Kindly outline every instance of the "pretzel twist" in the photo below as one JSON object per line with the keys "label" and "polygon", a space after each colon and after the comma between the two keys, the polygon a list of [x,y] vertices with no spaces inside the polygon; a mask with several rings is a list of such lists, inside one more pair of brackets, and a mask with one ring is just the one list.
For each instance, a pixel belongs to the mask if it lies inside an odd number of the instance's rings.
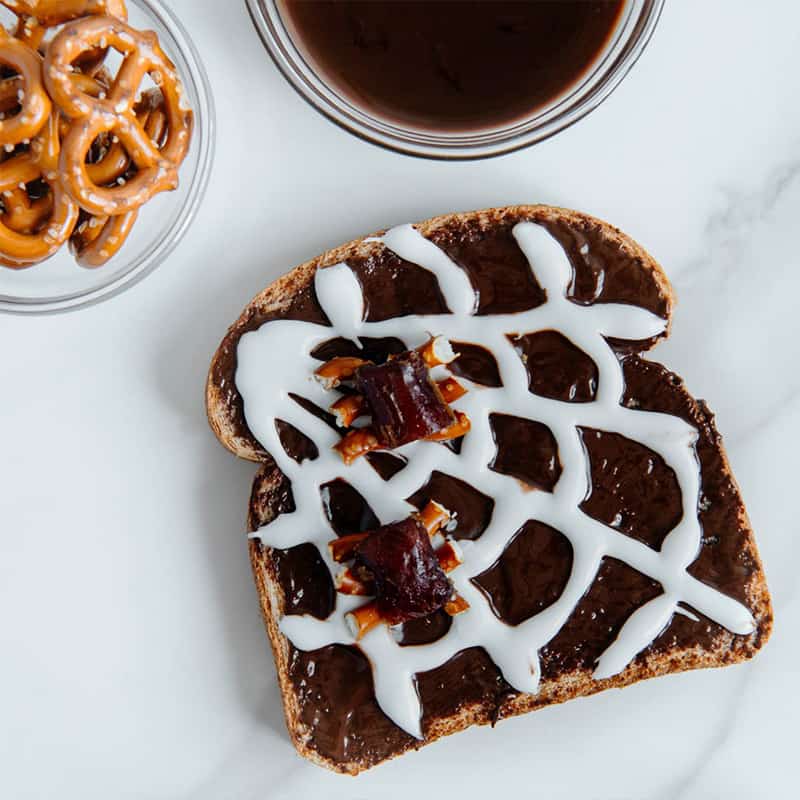
{"label": "pretzel twist", "polygon": [[[31,266],[53,255],[69,238],[77,222],[79,209],[66,191],[54,170],[59,158],[58,114],[54,112],[38,135],[32,140],[30,151],[18,153],[0,163],[0,191],[5,211],[0,217],[0,252],[5,266],[20,268]],[[49,188],[49,195],[31,202],[26,185],[41,179]]]}
{"label": "pretzel twist", "polygon": [[[75,19],[94,14],[106,14],[127,20],[127,11],[124,0],[41,0],[37,2],[22,2],[18,0],[0,0],[2,4],[18,15],[14,36],[32,48],[43,53],[46,46],[45,38],[49,30],[54,27]],[[87,75],[95,75],[102,67],[108,52],[107,48],[97,48],[88,52],[76,61],[76,65]]]}
{"label": "pretzel twist", "polygon": [[[66,189],[84,210],[98,216],[116,216],[136,210],[157,193],[177,188],[178,170],[188,151],[193,120],[192,112],[184,105],[182,88],[174,66],[160,48],[156,34],[152,32],[138,32],[120,20],[109,17],[90,17],[69,24],[57,35],[49,47],[44,66],[45,83],[55,103],[73,122],[63,142],[59,166]],[[95,47],[109,44],[125,56],[106,98],[93,97],[75,86],[71,66],[82,54]],[[119,138],[137,171],[124,185],[105,187],[92,182],[86,163],[87,156],[94,141],[103,133],[110,133]],[[162,92],[168,131],[163,147],[159,148],[152,141],[136,116],[134,107],[138,90],[144,77],[148,72]]]}
{"label": "pretzel twist", "polygon": [[0,25],[0,64],[12,69],[18,74],[18,78],[8,78],[3,81],[5,92],[12,86],[16,88],[17,103],[19,110],[16,114],[0,119],[0,146],[7,148],[15,146],[34,137],[45,124],[51,112],[52,105],[43,85],[41,75],[41,58],[38,53],[27,45],[14,38]]}
{"label": "pretzel twist", "polygon": [[[55,180],[59,167],[61,143],[69,129],[69,124],[55,108],[40,133],[32,140],[30,150],[32,160],[49,180]],[[81,90],[96,96],[109,87],[101,82],[98,78],[75,73],[70,80]]]}
{"label": "pretzel twist", "polygon": [[[34,17],[19,14],[17,23],[13,34],[14,38],[22,42],[34,50],[39,51],[43,43],[47,28],[40,24]],[[8,4],[0,0],[4,6]]]}
{"label": "pretzel twist", "polygon": [[102,266],[117,254],[127,239],[138,217],[138,211],[134,210],[125,214],[109,217],[97,217],[91,216],[76,228],[70,239],[70,248],[78,264],[86,268],[94,268]]}
{"label": "pretzel twist", "polygon": [[[131,166],[131,158],[117,137],[111,136],[106,149],[97,161],[86,163],[87,174],[92,182],[98,185],[111,185],[127,174]],[[140,102],[136,104],[135,111],[138,122],[144,129],[151,142],[159,148],[163,145],[168,128],[163,96],[158,89],[145,92]]]}
{"label": "pretzel twist", "polygon": [[[68,240],[78,263],[88,268],[102,265],[119,251],[137,220],[139,207],[157,193],[177,187],[177,169],[188,153],[193,120],[174,66],[160,48],[156,34],[130,29],[124,0],[0,0],[18,18],[14,38],[0,26],[0,64],[6,68],[0,81],[0,265],[22,269],[47,258]],[[121,52],[123,59],[115,80],[101,67],[111,46]],[[159,89],[143,93],[141,102],[135,101],[147,73]],[[49,29],[64,26],[52,41],[45,40]]]}
{"label": "pretzel twist", "polygon": [[[88,158],[86,166],[88,175],[96,184],[110,184],[126,173],[130,165],[130,159],[120,143],[109,136],[109,144],[98,159]],[[71,122],[55,111],[48,122],[48,126],[57,126],[57,130],[51,129],[47,137],[38,136],[31,146],[37,161],[47,173],[57,173],[59,169],[61,142],[69,132]],[[102,69],[94,77],[77,73],[73,74],[71,79],[77,90],[84,92],[94,97],[100,97],[108,91],[111,80],[108,74]]]}
{"label": "pretzel twist", "polygon": [[3,5],[21,18],[31,18],[44,27],[52,27],[82,17],[96,15],[110,15],[124,19],[128,18],[124,0],[0,0]]}
{"label": "pretzel twist", "polygon": [[[70,247],[80,265],[87,268],[93,268],[101,266],[116,255],[127,239],[138,217],[138,211],[134,210],[125,214],[114,216],[92,216],[77,227],[70,240]],[[166,116],[163,109],[163,99],[160,92],[155,90],[145,94],[141,102],[137,107],[137,117],[154,143],[161,143],[167,130]],[[106,168],[110,180],[118,180],[128,167],[130,160],[120,146],[114,143],[98,164],[88,166],[102,169],[104,163],[111,162]],[[120,149],[124,162],[123,166],[115,153],[115,147]],[[119,176],[114,173],[122,166]]]}
{"label": "pretzel twist", "polygon": [[[52,195],[52,212],[36,232],[18,232],[0,218],[0,251],[5,265],[14,268],[22,268],[31,266],[50,257],[67,241],[77,221],[79,211],[77,206],[70,198],[58,180],[49,184]],[[1,192],[9,189],[0,189]]]}

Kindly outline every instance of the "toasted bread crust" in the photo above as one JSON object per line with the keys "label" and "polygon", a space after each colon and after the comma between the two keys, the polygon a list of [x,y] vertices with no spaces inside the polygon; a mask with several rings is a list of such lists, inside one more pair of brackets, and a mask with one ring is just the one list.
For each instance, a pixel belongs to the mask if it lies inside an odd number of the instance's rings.
{"label": "toasted bread crust", "polygon": [[[232,409],[231,398],[237,399],[232,372],[220,369],[244,333],[259,326],[263,320],[290,307],[295,297],[310,286],[317,269],[378,252],[383,245],[367,239],[382,235],[382,231],[334,248],[292,270],[259,293],[229,330],[212,360],[206,392],[209,423],[221,443],[238,457],[261,463],[252,488],[247,530],[254,531],[271,521],[278,514],[278,501],[283,478],[268,453],[262,449]],[[620,688],[640,680],[677,671],[726,665],[751,658],[769,636],[772,625],[772,607],[749,521],[742,507],[740,525],[756,569],[746,591],[747,603],[757,621],[757,631],[750,636],[735,636],[723,630],[711,646],[674,647],[656,654],[644,653],[621,673],[606,680],[594,680],[590,670],[579,669],[542,682],[536,695],[521,694],[504,701],[499,716],[505,718],[611,688]],[[267,633],[273,650],[288,730],[299,754],[318,764],[341,773],[356,774],[380,762],[362,760],[339,762],[318,752],[311,744],[312,733],[300,719],[300,702],[290,675],[291,645],[278,628],[286,603],[270,548],[251,538],[249,552]],[[467,225],[483,228],[524,220],[539,222],[558,221],[584,228],[589,227],[637,261],[663,297],[669,322],[674,304],[673,292],[660,266],[639,245],[617,229],[593,217],[570,210],[536,205],[508,207],[436,217],[415,226],[426,236]],[[497,720],[497,706],[486,702],[463,705],[457,713],[433,720],[426,730],[425,741],[414,741],[392,753],[390,758],[476,724],[490,724]],[[730,475],[730,466],[720,443],[719,448],[725,472]]]}

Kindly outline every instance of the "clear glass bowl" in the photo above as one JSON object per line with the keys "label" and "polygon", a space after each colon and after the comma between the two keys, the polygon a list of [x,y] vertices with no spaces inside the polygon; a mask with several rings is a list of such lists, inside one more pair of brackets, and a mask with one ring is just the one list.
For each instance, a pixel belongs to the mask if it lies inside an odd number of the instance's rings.
{"label": "clear glass bowl", "polygon": [[128,0],[129,21],[135,28],[155,30],[166,53],[175,63],[195,115],[195,126],[191,149],[179,172],[180,184],[178,190],[159,194],[143,207],[128,240],[117,255],[101,268],[89,269],[78,266],[66,246],[48,261],[23,270],[13,270],[0,266],[0,311],[15,313],[50,313],[76,309],[110,298],[138,282],[162,263],[178,244],[194,218],[208,183],[214,146],[215,128],[214,109],[210,86],[199,56],[183,26],[161,0]]}
{"label": "clear glass bowl", "polygon": [[504,127],[466,132],[440,132],[403,126],[375,115],[355,104],[317,73],[293,41],[276,0],[246,0],[252,19],[269,53],[284,76],[300,95],[321,113],[346,130],[373,143],[410,155],[447,160],[474,159],[500,155],[534,144],[573,124],[595,108],[613,92],[645,49],[658,21],[665,0],[627,0],[618,25],[607,45],[581,79],[563,95],[544,107],[538,108],[527,117]]}

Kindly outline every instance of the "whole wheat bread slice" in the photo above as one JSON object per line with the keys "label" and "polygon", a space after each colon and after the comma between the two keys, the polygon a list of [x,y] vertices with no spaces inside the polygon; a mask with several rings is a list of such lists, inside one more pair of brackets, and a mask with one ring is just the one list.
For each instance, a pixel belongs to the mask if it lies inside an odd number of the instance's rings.
{"label": "whole wheat bread slice", "polygon": [[[741,596],[756,620],[757,630],[749,636],[737,636],[715,625],[712,639],[702,644],[688,642],[670,628],[657,640],[658,647],[648,648],[621,673],[609,679],[594,680],[591,669],[577,669],[542,682],[537,695],[515,694],[502,700],[465,702],[451,712],[427,721],[424,742],[408,738],[377,753],[367,749],[344,758],[323,750],[314,743],[314,730],[302,719],[302,696],[290,672],[297,653],[278,627],[287,605],[272,549],[251,538],[249,551],[269,640],[273,650],[289,733],[300,754],[321,765],[340,772],[354,774],[397,755],[474,724],[485,724],[552,704],[672,672],[731,664],[752,657],[768,638],[772,624],[772,607],[753,535],[710,411],[701,403],[692,399],[679,379],[664,370],[665,380],[681,396],[685,415],[703,434],[717,457],[718,468],[735,500],[734,512],[743,555],[753,567]],[[364,237],[331,250],[287,273],[256,296],[229,330],[212,361],[206,392],[209,423],[222,444],[237,456],[262,463],[255,478],[248,513],[248,531],[253,531],[269,523],[281,510],[287,490],[285,478],[248,430],[234,382],[235,349],[242,334],[290,311],[297,297],[311,286],[316,269],[381,252],[383,245]],[[579,231],[588,232],[625,255],[640,279],[653,287],[662,301],[663,315],[669,320],[674,300],[669,283],[659,265],[638,244],[608,224],[578,212],[544,206],[519,206],[435,217],[416,226],[425,237],[445,236],[465,228],[485,230],[526,220],[542,223],[557,222]],[[642,342],[639,349],[646,349],[654,342]]]}

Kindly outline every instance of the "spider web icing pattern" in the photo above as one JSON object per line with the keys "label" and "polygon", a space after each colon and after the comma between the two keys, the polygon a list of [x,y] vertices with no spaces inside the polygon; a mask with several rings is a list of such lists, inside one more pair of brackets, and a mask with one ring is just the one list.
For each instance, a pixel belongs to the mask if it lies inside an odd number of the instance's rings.
{"label": "spider web icing pattern", "polygon": [[[624,384],[621,364],[604,337],[638,341],[662,334],[667,322],[639,307],[620,304],[577,305],[566,298],[572,270],[563,248],[541,225],[521,221],[512,232],[547,297],[545,304],[526,312],[475,316],[477,296],[466,274],[443,251],[408,224],[388,231],[379,241],[402,258],[434,272],[452,314],[401,317],[378,322],[363,322],[363,295],[354,273],[344,263],[315,272],[316,295],[333,328],[303,321],[277,320],[241,337],[236,378],[249,428],[291,482],[296,511],[284,514],[253,534],[267,545],[285,549],[308,541],[315,544],[332,576],[341,568],[331,559],[326,543],[334,537],[320,498],[320,485],[342,476],[363,496],[383,524],[406,517],[414,509],[406,500],[437,470],[470,483],[496,501],[491,521],[478,540],[459,542],[464,563],[449,575],[456,591],[471,605],[468,610],[454,617],[449,632],[436,642],[402,648],[387,626],[378,626],[357,643],[371,663],[376,700],[390,719],[414,737],[422,738],[421,709],[413,675],[439,666],[466,647],[483,646],[510,685],[520,692],[536,693],[540,677],[538,653],[560,630],[592,584],[604,556],[615,557],[661,584],[664,592],[635,610],[597,662],[595,680],[619,673],[667,627],[681,600],[735,634],[750,634],[756,626],[747,607],[689,575],[686,569],[698,555],[702,536],[697,510],[701,474],[695,450],[697,430],[679,417],[621,406]],[[461,379],[470,391],[453,405],[467,414],[473,424],[459,455],[435,442],[414,442],[398,450],[409,460],[406,467],[385,482],[363,458],[346,467],[332,449],[338,435],[290,399],[290,391],[326,408],[333,397],[312,378],[317,363],[309,355],[316,345],[333,337],[398,337],[410,348],[422,344],[432,334],[477,344],[495,354],[503,385],[496,389]],[[589,488],[589,469],[578,426],[624,434],[657,452],[676,474],[683,506],[683,518],[667,535],[659,551],[587,516],[578,508]],[[500,621],[471,579],[491,567],[527,520],[541,521],[566,535],[573,548],[573,568],[563,592],[553,604],[515,627]],[[595,400],[589,403],[569,403],[530,394],[526,368],[507,336],[544,330],[557,330],[594,360],[600,374]],[[556,440],[563,471],[552,493],[524,490],[516,479],[489,470],[495,448],[489,421],[490,412],[532,419],[548,426]],[[332,644],[356,644],[344,617],[366,599],[337,594],[335,609],[325,621],[308,616],[284,616],[279,627],[297,648],[308,651]],[[289,422],[317,443],[320,457],[298,464],[284,453],[274,426],[277,418]]]}

